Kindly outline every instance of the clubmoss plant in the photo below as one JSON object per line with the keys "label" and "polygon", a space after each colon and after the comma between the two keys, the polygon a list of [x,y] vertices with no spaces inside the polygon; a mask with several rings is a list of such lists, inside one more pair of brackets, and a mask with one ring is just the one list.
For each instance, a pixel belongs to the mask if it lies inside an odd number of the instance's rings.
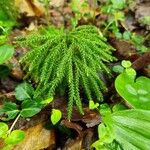
{"label": "clubmoss plant", "polygon": [[58,29],[54,27],[50,27],[43,31],[25,37],[18,40],[21,45],[30,48],[31,50],[25,54],[25,56],[21,59],[21,63],[23,64],[28,76],[38,83],[35,93],[35,98],[46,94],[48,98],[49,97],[53,96],[58,88],[62,88],[68,91],[68,117],[70,120],[72,113],[72,107],[75,103],[80,113],[84,114],[83,113],[81,98],[80,94],[81,88],[85,93],[88,100],[92,100],[96,94],[97,100],[101,101],[103,100],[102,91],[106,91],[106,87],[99,74],[103,72],[103,73],[110,74],[110,69],[103,63],[107,62],[105,63],[115,60],[115,59],[112,55],[113,48],[106,43],[106,39],[102,36],[99,30],[95,26],[89,25],[84,25],[75,28],[71,31],[66,30],[62,29]]}

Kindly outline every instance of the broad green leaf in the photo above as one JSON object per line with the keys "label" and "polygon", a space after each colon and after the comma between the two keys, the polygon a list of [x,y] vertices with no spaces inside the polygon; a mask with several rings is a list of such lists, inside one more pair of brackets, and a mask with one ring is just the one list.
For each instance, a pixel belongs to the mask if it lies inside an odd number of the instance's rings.
{"label": "broad green leaf", "polygon": [[7,115],[7,118],[3,119],[4,120],[10,120],[15,118],[19,112],[19,111],[16,104],[11,102],[5,102],[3,107],[0,109],[0,113],[3,113]]}
{"label": "broad green leaf", "polygon": [[[120,144],[123,149],[124,150],[147,150],[149,149],[150,137],[150,112],[149,110],[135,109],[132,109],[128,110],[124,110],[115,112],[110,115],[104,116],[103,115],[103,120],[106,128],[111,128],[112,132],[111,130],[106,138],[112,136],[113,136],[115,140]],[[108,130],[104,129],[106,130],[99,129],[99,135],[104,135],[105,132],[103,132]],[[100,144],[101,143],[105,143],[107,144],[105,137],[103,140],[99,139]]]}
{"label": "broad green leaf", "polygon": [[133,150],[147,150],[149,149],[150,139],[150,111],[148,110],[142,110],[134,109],[132,110],[128,110],[115,112],[112,116],[113,124],[112,124],[115,135],[116,140],[121,144],[124,149],[124,150],[128,149]]}
{"label": "broad green leaf", "polygon": [[134,75],[129,76],[126,72],[124,72],[117,77],[115,81],[115,87],[120,96],[124,98],[133,108],[136,108],[150,110],[150,79],[146,77],[138,77],[135,81],[135,77]]}
{"label": "broad green leaf", "polygon": [[27,101],[23,101],[21,106],[22,108],[21,112],[20,113],[22,117],[31,117],[35,115],[41,111],[41,107],[38,106],[37,102],[29,100],[25,100]]}
{"label": "broad green leaf", "polygon": [[0,122],[0,138],[3,138],[7,133],[8,129],[8,125],[6,123]]}
{"label": "broad green leaf", "polygon": [[13,56],[14,51],[14,47],[10,45],[3,45],[1,46],[0,47],[0,64],[2,64],[8,60]]}
{"label": "broad green leaf", "polygon": [[54,125],[61,119],[62,115],[61,111],[57,109],[52,109],[51,120],[52,124]]}
{"label": "broad green leaf", "polygon": [[15,95],[17,100],[21,101],[29,99],[31,99],[33,95],[34,91],[34,90],[31,84],[29,84],[25,82],[25,83],[20,84],[16,87],[15,91]]}
{"label": "broad green leaf", "polygon": [[93,109],[91,110],[98,108],[99,104],[98,103],[94,103],[93,99],[92,101],[91,99],[89,102],[89,109]]}
{"label": "broad green leaf", "polygon": [[23,131],[19,130],[15,130],[11,132],[9,136],[8,134],[8,136],[5,140],[6,145],[7,144],[14,145],[20,143],[25,137],[25,133]]}

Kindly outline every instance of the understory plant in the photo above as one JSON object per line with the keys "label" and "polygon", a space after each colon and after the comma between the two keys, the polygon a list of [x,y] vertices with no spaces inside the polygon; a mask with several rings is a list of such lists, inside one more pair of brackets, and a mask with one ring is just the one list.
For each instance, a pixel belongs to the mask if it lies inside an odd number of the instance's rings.
{"label": "understory plant", "polygon": [[1,0],[0,3],[0,35],[3,34],[3,35],[7,35],[11,30],[13,26],[17,24],[17,20],[16,22],[18,16],[18,12],[16,7],[15,6],[15,0]]}
{"label": "understory plant", "polygon": [[125,102],[126,100],[127,106],[124,105],[120,103],[120,104],[115,105],[111,108],[106,104],[100,105],[99,109],[100,113],[102,116],[102,122],[98,127],[98,132],[99,140],[98,140],[92,145],[98,150],[133,150],[145,150],[149,149],[150,137],[150,116],[149,118],[150,112],[150,97],[149,93],[150,85],[150,79],[146,77],[138,77],[136,80],[136,74],[135,70],[131,68],[131,63],[128,61],[123,61],[122,64],[125,68],[123,72],[116,78],[115,83],[115,87],[120,96],[122,96]]}
{"label": "understory plant", "polygon": [[[18,38],[18,42],[23,46],[30,48],[30,51],[26,53],[20,61],[23,65],[27,73],[27,77],[32,77],[30,78],[37,82],[37,85],[34,98],[42,96],[51,97],[55,95],[56,90],[63,91],[68,93],[68,118],[71,118],[73,103],[77,106],[79,112],[83,114],[81,96],[80,97],[81,90],[85,92],[88,100],[92,100],[94,98],[100,101],[104,100],[101,92],[106,90],[106,86],[101,78],[101,74],[104,73],[107,75],[111,75],[110,70],[105,63],[115,60],[115,59],[112,55],[112,50],[114,50],[111,46],[106,43],[106,39],[102,36],[101,32],[94,26],[90,25],[85,25],[74,28],[70,31],[62,29],[58,29],[54,27],[49,27],[49,28],[19,39]],[[96,97],[92,96],[96,94]]]}

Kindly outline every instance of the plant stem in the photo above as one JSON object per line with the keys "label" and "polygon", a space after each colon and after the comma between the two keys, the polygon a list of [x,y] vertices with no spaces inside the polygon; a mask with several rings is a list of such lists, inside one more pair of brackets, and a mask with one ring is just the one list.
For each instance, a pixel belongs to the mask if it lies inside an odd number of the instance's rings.
{"label": "plant stem", "polygon": [[46,17],[47,25],[50,25],[50,20],[49,7],[50,0],[45,0],[45,4],[46,12]]}
{"label": "plant stem", "polygon": [[20,112],[19,114],[14,121],[10,128],[8,132],[9,135],[13,129],[15,125],[19,119],[21,115]]}

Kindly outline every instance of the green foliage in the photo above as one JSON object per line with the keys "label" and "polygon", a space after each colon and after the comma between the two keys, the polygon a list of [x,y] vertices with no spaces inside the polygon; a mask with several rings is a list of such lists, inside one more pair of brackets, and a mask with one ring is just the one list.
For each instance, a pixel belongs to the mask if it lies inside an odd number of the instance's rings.
{"label": "green foliage", "polygon": [[127,68],[130,67],[131,63],[128,63],[122,62],[123,65],[127,67],[123,73],[122,73],[116,78],[115,83],[115,87],[117,91],[130,105],[135,108],[140,108],[148,110],[150,109],[150,79],[146,77],[138,77],[136,80],[136,75],[135,71],[131,68]]}
{"label": "green foliage", "polygon": [[102,150],[110,150],[114,149],[121,150],[138,150],[138,149],[142,150],[146,150],[149,148],[150,138],[150,98],[149,92],[150,86],[150,79],[145,77],[138,77],[136,80],[136,74],[135,70],[131,68],[131,61],[127,61],[123,60],[121,64],[125,68],[123,72],[116,78],[115,83],[115,87],[117,91],[124,99],[127,103],[131,105],[134,109],[127,109],[124,105],[118,104],[113,107],[111,111],[110,107],[106,104],[100,105],[99,111],[102,116],[102,122],[98,127],[99,140],[96,141],[92,146],[96,148],[97,150],[101,149]]}
{"label": "green foliage", "polygon": [[108,114],[108,113],[103,116],[103,123],[99,125],[98,129],[99,137],[100,139],[93,144],[94,147],[98,150],[100,149],[105,150],[110,150],[109,145],[115,140],[122,146],[118,148],[121,150],[121,149],[126,150],[136,150],[140,149],[141,150],[145,150],[149,149],[150,137],[150,119],[149,114],[150,116],[150,111],[148,110],[136,109],[132,109],[130,110],[124,110],[115,112],[111,114]]}
{"label": "green foliage", "polygon": [[5,143],[9,145],[15,145],[21,142],[25,137],[25,133],[23,131],[19,130],[15,130],[11,132],[7,138],[5,138]]}
{"label": "green foliage", "polygon": [[29,99],[32,99],[34,91],[34,89],[31,84],[29,84],[25,82],[26,83],[19,84],[15,89],[15,95],[17,100],[21,101]]}
{"label": "green foliage", "polygon": [[15,130],[11,132],[11,128],[9,129],[7,124],[2,122],[0,122],[0,139],[1,137],[4,141],[5,145],[2,150],[8,150],[12,149],[13,146],[21,142],[25,137],[25,133],[23,131],[19,130]]}
{"label": "green foliage", "polygon": [[0,30],[1,28],[0,32],[0,34],[2,29],[2,32],[4,35],[9,33],[13,26],[16,25],[16,20],[18,16],[17,8],[15,6],[15,0],[0,0]]}
{"label": "green foliage", "polygon": [[150,25],[150,16],[145,16],[141,18],[139,19],[141,20],[139,20],[141,24],[148,25]]}
{"label": "green foliage", "polygon": [[122,36],[119,29],[119,23],[120,21],[124,21],[125,20],[125,16],[123,11],[120,11],[126,7],[126,1],[124,0],[109,0],[107,1],[102,5],[101,9],[102,13],[104,13],[108,15],[108,18],[106,24],[105,22],[105,27],[104,31],[105,33],[108,29],[112,31],[116,37],[121,38]]}
{"label": "green foliage", "polygon": [[51,120],[52,124],[54,125],[58,123],[62,116],[62,114],[60,110],[56,109],[52,109]]}
{"label": "green foliage", "polygon": [[16,104],[12,102],[5,102],[2,108],[0,108],[0,114],[3,114],[1,115],[5,114],[7,116],[5,117],[0,118],[2,120],[6,120],[4,121],[10,120],[15,118],[19,112],[18,108]]}
{"label": "green foliage", "polygon": [[7,44],[0,46],[0,64],[2,64],[8,60],[13,56],[14,51],[14,47],[10,45],[5,45]]}
{"label": "green foliage", "polygon": [[116,73],[121,73],[125,70],[124,69],[121,65],[117,65],[113,66],[112,70]]}
{"label": "green foliage", "polygon": [[126,32],[123,32],[121,39],[122,37],[123,39],[131,42],[135,47],[138,51],[143,53],[149,50],[148,49],[145,45],[144,47],[145,38],[142,36],[128,31],[124,31]]}
{"label": "green foliage", "polygon": [[101,91],[106,90],[106,86],[101,79],[99,74],[103,72],[106,74],[110,75],[110,71],[108,67],[103,63],[108,62],[115,60],[115,59],[111,54],[112,47],[105,43],[106,41],[97,28],[93,26],[88,25],[84,25],[76,28],[71,31],[66,31],[52,27],[39,33],[36,33],[24,38],[21,38],[19,42],[24,46],[29,47],[31,50],[21,59],[21,63],[24,64],[24,68],[27,72],[27,76],[29,76],[33,79],[38,83],[35,93],[34,98],[46,94],[48,98],[54,96],[55,92],[58,87],[64,90],[68,90],[68,118],[70,118],[72,113],[72,107],[75,103],[79,111],[83,114],[81,98],[80,97],[80,89],[83,88],[86,95],[89,100],[92,100],[92,94],[95,93],[97,100],[102,101],[103,97]]}
{"label": "green foliage", "polygon": [[89,102],[89,109],[94,110],[92,109],[97,109],[99,105],[99,103],[94,103],[93,99],[92,101],[91,99]]}
{"label": "green foliage", "polygon": [[5,137],[8,130],[8,125],[2,122],[0,122],[0,138],[1,138]]}
{"label": "green foliage", "polygon": [[41,107],[39,106],[37,102],[29,100],[26,100],[22,102],[21,106],[22,110],[20,111],[20,115],[23,117],[31,117],[35,115],[41,111]]}
{"label": "green foliage", "polygon": [[21,83],[23,84],[20,84],[16,87],[15,92],[16,99],[19,101],[21,101],[21,107],[15,103],[13,102],[5,102],[2,108],[0,108],[0,113],[2,116],[5,115],[5,117],[1,117],[1,120],[8,121],[6,120],[10,120],[16,118],[17,115],[19,115],[23,117],[31,117],[35,115],[41,111],[41,110],[45,105],[46,104],[50,102],[47,100],[43,100],[37,101],[34,99],[32,99],[32,98],[34,94],[34,90],[32,86],[30,84],[26,83]]}

